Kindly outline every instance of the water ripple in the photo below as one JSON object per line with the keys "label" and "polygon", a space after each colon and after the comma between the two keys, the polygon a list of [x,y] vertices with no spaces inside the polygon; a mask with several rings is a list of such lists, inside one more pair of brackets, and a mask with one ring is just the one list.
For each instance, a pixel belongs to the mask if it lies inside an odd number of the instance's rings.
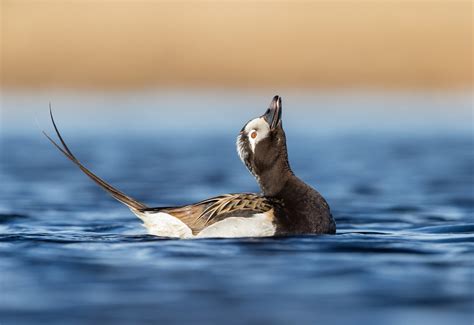
{"label": "water ripple", "polygon": [[[8,154],[0,162],[0,299],[0,322],[7,324],[40,323],[139,323],[314,324],[318,323],[363,324],[467,324],[472,320],[474,252],[474,232],[471,178],[468,173],[473,162],[471,141],[464,138],[386,138],[367,136],[301,139],[291,134],[290,152],[295,171],[321,191],[328,200],[338,225],[338,234],[334,236],[297,236],[273,238],[175,240],[150,236],[130,212],[109,198],[42,142],[14,137],[1,145]],[[233,138],[210,136],[194,137],[191,142],[163,135],[152,138],[135,137],[110,140],[71,139],[71,146],[92,169],[124,191],[151,204],[170,205],[194,201],[224,192],[257,190],[253,180],[235,158]]]}

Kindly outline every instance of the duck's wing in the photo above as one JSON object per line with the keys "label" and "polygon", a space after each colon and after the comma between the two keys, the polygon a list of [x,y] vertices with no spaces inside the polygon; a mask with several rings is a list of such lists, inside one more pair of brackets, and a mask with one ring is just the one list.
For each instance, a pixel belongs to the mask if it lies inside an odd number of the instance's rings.
{"label": "duck's wing", "polygon": [[236,194],[228,194],[215,197],[193,204],[179,207],[169,208],[147,208],[140,211],[143,213],[166,213],[180,220],[189,227],[194,235],[198,234],[204,229],[218,222],[231,217],[244,218],[250,218],[256,214],[268,212],[272,209],[272,203],[266,198],[257,194],[251,193],[240,193]]}

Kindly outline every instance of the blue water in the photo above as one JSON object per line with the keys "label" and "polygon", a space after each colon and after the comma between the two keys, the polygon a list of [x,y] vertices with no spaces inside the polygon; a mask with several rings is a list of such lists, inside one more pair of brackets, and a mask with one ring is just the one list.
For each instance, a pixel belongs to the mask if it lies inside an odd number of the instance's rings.
{"label": "blue water", "polygon": [[[125,208],[110,198],[35,132],[2,134],[0,181],[0,324],[47,323],[51,324],[98,323],[120,323],[313,324],[326,322],[341,324],[471,324],[473,320],[474,292],[473,268],[474,264],[474,152],[471,134],[459,132],[411,132],[379,133],[363,129],[345,134],[317,132],[310,129],[296,130],[293,125],[287,129],[290,159],[295,173],[319,190],[328,200],[339,228],[336,236],[299,236],[290,238],[173,240],[148,236],[138,220]],[[188,203],[226,192],[257,191],[255,183],[238,159],[234,147],[235,130],[225,131],[211,126],[205,133],[182,128],[172,132],[101,134],[100,128],[86,133],[61,129],[71,148],[88,167],[126,193],[151,205],[175,205]]]}

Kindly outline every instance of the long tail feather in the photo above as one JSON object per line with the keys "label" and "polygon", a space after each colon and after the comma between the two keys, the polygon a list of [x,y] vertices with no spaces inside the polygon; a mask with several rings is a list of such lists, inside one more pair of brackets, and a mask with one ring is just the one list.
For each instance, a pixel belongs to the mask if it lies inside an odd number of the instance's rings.
{"label": "long tail feather", "polygon": [[50,105],[50,117],[57,135],[62,145],[62,147],[57,143],[44,131],[42,131],[43,133],[51,143],[69,159],[79,167],[84,173],[113,197],[126,205],[130,208],[137,210],[142,210],[147,208],[147,206],[140,202],[126,195],[122,192],[118,190],[97,176],[84,166],[74,155],[66,144],[61,135],[57,127],[53,117],[52,111]]}

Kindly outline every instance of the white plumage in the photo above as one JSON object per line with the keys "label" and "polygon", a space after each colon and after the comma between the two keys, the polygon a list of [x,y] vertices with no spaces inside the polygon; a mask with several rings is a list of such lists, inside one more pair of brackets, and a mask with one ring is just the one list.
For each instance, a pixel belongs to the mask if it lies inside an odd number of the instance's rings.
{"label": "white plumage", "polygon": [[275,233],[275,227],[272,222],[272,216],[273,210],[263,213],[258,213],[249,218],[237,217],[230,217],[215,223],[204,229],[196,235],[192,235],[192,230],[183,222],[169,214],[161,212],[139,212],[131,210],[144,222],[144,226],[150,235],[165,237],[169,237],[185,239],[198,238],[227,238],[250,237],[262,237],[273,236]]}

